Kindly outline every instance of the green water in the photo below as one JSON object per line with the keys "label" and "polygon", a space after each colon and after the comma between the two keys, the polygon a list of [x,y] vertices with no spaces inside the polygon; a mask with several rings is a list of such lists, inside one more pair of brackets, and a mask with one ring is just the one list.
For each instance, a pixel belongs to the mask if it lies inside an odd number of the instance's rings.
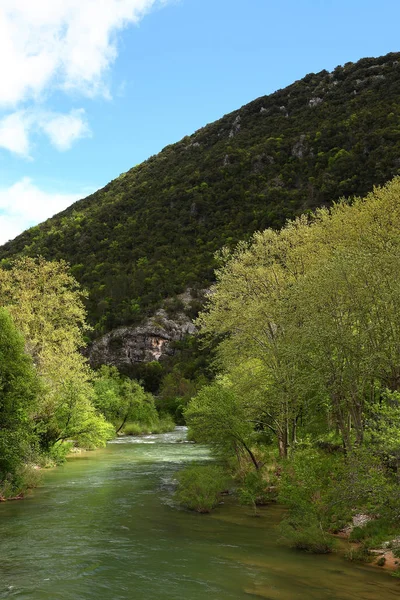
{"label": "green water", "polygon": [[281,548],[276,543],[275,526],[279,519],[280,507],[264,508],[259,519],[252,517],[248,509],[224,504],[211,515],[192,514],[174,507],[172,496],[174,475],[186,462],[207,459],[207,449],[184,442],[185,430],[179,428],[173,433],[143,438],[129,438],[109,444],[107,449],[71,459],[65,466],[45,474],[42,486],[24,501],[0,504],[0,599],[11,598],[43,600],[126,600],[218,600],[260,598],[275,600],[389,600],[400,598],[400,582],[370,567],[352,565],[336,556],[313,557]]}

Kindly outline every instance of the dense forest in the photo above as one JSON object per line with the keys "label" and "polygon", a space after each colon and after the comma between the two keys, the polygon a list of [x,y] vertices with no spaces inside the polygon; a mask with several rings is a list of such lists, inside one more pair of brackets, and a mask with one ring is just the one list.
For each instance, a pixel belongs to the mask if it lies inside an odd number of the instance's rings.
{"label": "dense forest", "polygon": [[283,226],[286,220],[319,206],[327,205],[343,196],[364,195],[375,185],[383,184],[400,172],[400,107],[400,53],[367,59],[337,67],[332,73],[325,71],[307,76],[284,89],[258,99],[187,137],[119,177],[97,192],[44,223],[27,231],[0,249],[0,258],[5,260],[20,254],[31,256],[40,255],[49,260],[65,260],[72,266],[72,274],[89,293],[86,303],[92,336],[97,336],[122,324],[137,323],[165,298],[171,297],[188,287],[206,288],[213,280],[216,263],[213,254],[225,244],[232,248],[240,239],[247,239],[254,231]]}
{"label": "dense forest", "polygon": [[[293,546],[317,552],[329,552],[335,543],[329,533],[342,530],[357,512],[369,516],[366,529],[354,528],[352,541],[363,541],[357,556],[368,559],[368,550],[394,538],[393,551],[399,559],[400,492],[400,177],[385,186],[376,189],[365,198],[335,204],[332,209],[318,209],[313,215],[299,217],[277,232],[271,229],[256,233],[249,243],[240,243],[233,252],[223,251],[216,281],[206,307],[197,320],[204,337],[218,340],[217,356],[220,373],[213,384],[203,387],[184,411],[194,439],[210,444],[226,469],[220,472],[220,490],[225,488],[226,475],[234,473],[244,501],[258,505],[277,498],[290,508],[281,526],[282,537]],[[181,496],[188,505],[201,508],[193,482],[200,476],[204,488],[211,486],[217,502],[215,471],[210,479],[191,470],[189,481],[182,475]]]}

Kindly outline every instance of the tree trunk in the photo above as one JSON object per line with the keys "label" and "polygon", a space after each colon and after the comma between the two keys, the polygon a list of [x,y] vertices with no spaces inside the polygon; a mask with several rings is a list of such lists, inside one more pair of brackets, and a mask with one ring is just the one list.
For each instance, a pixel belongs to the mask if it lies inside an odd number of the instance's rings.
{"label": "tree trunk", "polygon": [[259,470],[260,466],[253,453],[249,447],[243,442],[242,441],[243,446],[249,455],[252,461],[254,466],[257,471]]}
{"label": "tree trunk", "polygon": [[287,458],[288,452],[288,448],[287,431],[284,427],[283,431],[279,431],[278,434],[278,444],[279,456],[282,458]]}

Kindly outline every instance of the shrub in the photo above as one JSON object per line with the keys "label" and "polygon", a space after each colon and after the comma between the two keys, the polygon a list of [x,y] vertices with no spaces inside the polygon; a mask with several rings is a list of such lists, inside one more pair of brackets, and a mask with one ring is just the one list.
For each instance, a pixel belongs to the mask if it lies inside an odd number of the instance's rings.
{"label": "shrub", "polygon": [[328,534],[324,532],[320,524],[314,516],[311,514],[308,520],[303,519],[296,521],[291,518],[284,519],[279,526],[280,536],[280,542],[292,548],[316,554],[324,554],[331,553],[334,549],[336,545],[336,541]]}
{"label": "shrub", "polygon": [[24,464],[17,469],[13,476],[9,475],[0,483],[0,501],[4,501],[8,499],[22,497],[30,489],[36,487],[39,483],[41,476],[40,472],[33,464]]}
{"label": "shrub", "polygon": [[135,422],[131,422],[133,423],[126,423],[121,433],[125,435],[133,436],[150,434],[151,432],[151,428],[150,426]]}
{"label": "shrub", "polygon": [[372,560],[372,556],[370,555],[368,551],[365,547],[361,546],[361,547],[352,548],[350,547],[348,551],[344,555],[347,560],[361,562],[369,562]]}
{"label": "shrub", "polygon": [[363,540],[364,540],[367,535],[367,531],[366,531],[365,527],[359,527],[357,526],[352,530],[349,537],[350,541],[355,542],[359,542]]}
{"label": "shrub", "polygon": [[197,466],[187,467],[178,474],[178,487],[176,493],[176,498],[180,504],[191,510],[201,513],[208,513],[217,506],[220,500],[220,495],[227,487],[230,479],[223,469],[216,465],[209,465],[205,466]]}
{"label": "shrub", "polygon": [[277,495],[276,488],[270,484],[269,480],[264,478],[263,472],[259,471],[255,472],[253,469],[244,476],[237,490],[240,502],[244,504],[253,506],[255,516],[257,513],[257,506],[263,506],[275,500]]}
{"label": "shrub", "polygon": [[129,435],[133,436],[137,435],[156,434],[165,433],[171,431],[175,428],[175,423],[170,415],[163,415],[158,419],[151,423],[146,423],[132,422],[126,423],[122,431],[123,435]]}
{"label": "shrub", "polygon": [[395,537],[398,532],[398,525],[384,518],[374,519],[368,522],[362,527],[354,527],[349,538],[351,542],[362,542],[365,548],[376,548],[381,547],[382,544]]}
{"label": "shrub", "polygon": [[167,414],[165,415],[160,416],[158,423],[157,423],[151,428],[151,432],[157,434],[164,433],[175,430],[175,423],[171,415]]}
{"label": "shrub", "polygon": [[48,453],[48,457],[55,465],[59,465],[66,461],[66,457],[71,451],[74,445],[72,442],[63,442],[54,444]]}
{"label": "shrub", "polygon": [[395,570],[396,571],[391,572],[391,576],[395,577],[396,578],[400,578],[400,570],[399,568]]}

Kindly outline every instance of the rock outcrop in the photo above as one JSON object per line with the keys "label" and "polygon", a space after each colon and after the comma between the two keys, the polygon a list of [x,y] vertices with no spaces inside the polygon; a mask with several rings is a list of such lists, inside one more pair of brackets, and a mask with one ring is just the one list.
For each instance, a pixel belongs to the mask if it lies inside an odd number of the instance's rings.
{"label": "rock outcrop", "polygon": [[173,354],[172,342],[181,341],[185,336],[195,333],[196,329],[192,322],[186,314],[182,312],[170,318],[164,309],[160,309],[151,317],[139,326],[124,326],[113,330],[94,341],[87,351],[87,355],[93,368],[97,368],[104,364],[117,367],[121,372],[128,372],[135,364],[154,361],[159,361],[162,357]]}

